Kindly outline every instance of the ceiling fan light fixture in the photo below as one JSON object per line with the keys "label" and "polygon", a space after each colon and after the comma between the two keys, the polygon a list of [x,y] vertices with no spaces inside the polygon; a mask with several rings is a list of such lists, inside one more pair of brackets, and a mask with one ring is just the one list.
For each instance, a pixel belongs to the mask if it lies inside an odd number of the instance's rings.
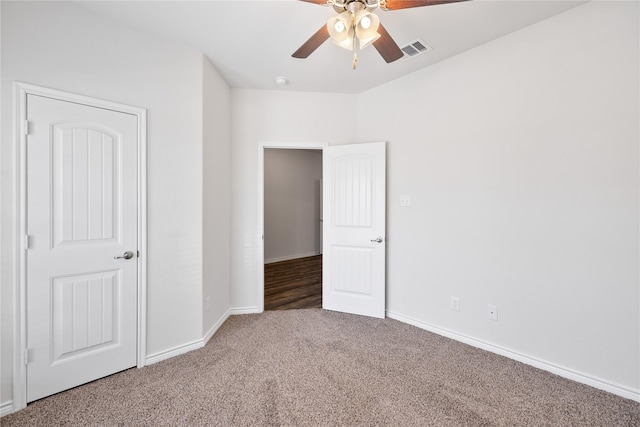
{"label": "ceiling fan light fixture", "polygon": [[378,33],[374,33],[373,35],[365,39],[366,38],[359,38],[359,44],[360,50],[361,50],[367,47],[373,43],[381,37],[382,36]]}
{"label": "ceiling fan light fixture", "polygon": [[336,42],[340,42],[347,38],[351,29],[351,17],[348,12],[344,12],[334,17],[331,17],[327,22],[327,29],[331,38]]}
{"label": "ceiling fan light fixture", "polygon": [[333,43],[345,49],[349,50],[353,50],[354,44],[354,36],[353,38],[354,33],[353,29],[349,29],[347,33],[347,37],[339,41],[335,39],[332,38]]}
{"label": "ceiling fan light fixture", "polygon": [[380,25],[380,21],[377,15],[365,10],[359,10],[355,16],[355,27],[356,35],[359,40],[360,49],[363,49],[373,43],[381,36],[377,31]]}

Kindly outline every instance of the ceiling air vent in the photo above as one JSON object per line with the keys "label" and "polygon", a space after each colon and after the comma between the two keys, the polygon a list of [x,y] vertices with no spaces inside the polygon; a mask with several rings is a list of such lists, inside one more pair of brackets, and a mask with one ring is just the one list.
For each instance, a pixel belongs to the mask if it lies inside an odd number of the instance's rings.
{"label": "ceiling air vent", "polygon": [[404,52],[404,57],[401,59],[404,61],[411,59],[425,52],[432,50],[432,48],[420,39],[411,42],[399,48]]}

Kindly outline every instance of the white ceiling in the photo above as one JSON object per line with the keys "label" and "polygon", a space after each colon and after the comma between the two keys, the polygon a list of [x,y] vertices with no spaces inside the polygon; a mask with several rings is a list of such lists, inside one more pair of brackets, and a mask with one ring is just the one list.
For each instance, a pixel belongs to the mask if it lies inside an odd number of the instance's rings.
{"label": "white ceiling", "polygon": [[[204,53],[232,87],[263,89],[349,93],[357,93],[382,84],[577,6],[585,1],[476,0],[458,3],[390,11],[377,11],[384,26],[400,46],[419,38],[434,49],[408,61],[400,60],[387,65],[372,46],[359,53],[357,70],[351,69],[352,53],[336,46],[329,39],[307,59],[291,58],[292,53],[335,14],[332,8],[294,0],[235,0],[231,1],[211,0],[207,1],[85,1],[74,3],[92,11],[146,32],[177,41]],[[286,76],[290,83],[281,89],[274,82],[275,76]]]}

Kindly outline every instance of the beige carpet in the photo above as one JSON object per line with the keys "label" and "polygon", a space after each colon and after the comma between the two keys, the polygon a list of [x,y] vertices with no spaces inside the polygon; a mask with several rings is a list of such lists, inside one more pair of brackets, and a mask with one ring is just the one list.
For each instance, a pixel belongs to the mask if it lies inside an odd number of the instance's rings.
{"label": "beige carpet", "polygon": [[321,426],[640,426],[640,404],[573,382],[502,357],[447,339],[390,319],[380,320],[313,309],[269,312],[231,317],[204,348],[142,369],[132,369],[31,404],[24,410],[3,418],[2,426],[100,425],[111,426],[119,425]]}

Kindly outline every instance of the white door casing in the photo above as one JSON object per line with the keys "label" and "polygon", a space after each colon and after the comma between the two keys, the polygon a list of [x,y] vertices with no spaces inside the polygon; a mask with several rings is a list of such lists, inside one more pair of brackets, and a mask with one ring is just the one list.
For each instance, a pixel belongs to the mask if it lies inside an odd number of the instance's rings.
{"label": "white door casing", "polygon": [[[17,165],[20,221],[16,237],[18,242],[14,364],[14,411],[23,408],[27,402],[133,366],[144,367],[146,352],[146,203],[146,110],[21,83],[16,83],[16,141],[20,155]],[[126,251],[132,251],[131,259],[119,258]]]}
{"label": "white door casing", "polygon": [[323,222],[324,226],[323,257],[323,309],[381,318],[385,318],[386,210],[386,143],[374,143],[331,146],[323,150]]}

